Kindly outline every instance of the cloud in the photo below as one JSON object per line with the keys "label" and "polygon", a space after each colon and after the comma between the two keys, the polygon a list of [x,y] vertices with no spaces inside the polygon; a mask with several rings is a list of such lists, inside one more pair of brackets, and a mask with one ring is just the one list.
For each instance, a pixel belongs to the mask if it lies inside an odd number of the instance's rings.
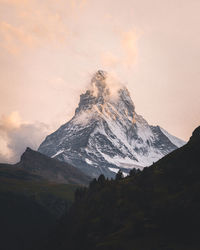
{"label": "cloud", "polygon": [[139,34],[134,30],[129,30],[129,31],[121,33],[121,45],[124,52],[124,56],[123,60],[126,66],[130,67],[135,64],[137,59],[138,53],[138,48],[137,44],[139,36]]}
{"label": "cloud", "polygon": [[44,47],[52,45],[58,47],[66,44],[69,34],[70,33],[67,24],[64,20],[66,19],[65,14],[68,15],[70,11],[74,12],[74,9],[81,9],[85,1],[69,1],[65,4],[54,0],[50,0],[47,5],[47,3],[39,1],[12,0],[0,0],[0,5],[2,2],[2,6],[9,5],[9,11],[7,7],[6,10],[9,14],[4,16],[3,12],[0,24],[0,46],[7,50],[10,54],[19,54],[24,50],[28,48],[29,49]]}
{"label": "cloud", "polygon": [[133,29],[126,31],[122,31],[121,29],[117,29],[116,31],[115,29],[116,39],[116,45],[113,47],[116,48],[111,50],[113,51],[108,51],[103,53],[101,57],[101,61],[103,66],[110,69],[114,69],[117,67],[122,67],[130,69],[132,67],[137,63],[138,51],[138,40],[140,36],[140,33]]}
{"label": "cloud", "polygon": [[0,120],[0,131],[9,131],[19,127],[21,123],[21,119],[19,113],[16,111],[13,112],[9,115],[5,116],[7,115],[2,115],[1,119]]}
{"label": "cloud", "polygon": [[30,147],[33,149],[37,149],[39,145],[49,131],[49,127],[46,124],[38,122],[32,123],[25,122],[21,120],[19,113],[15,111],[8,115],[3,115],[0,119],[0,162],[5,162],[14,163],[19,161],[21,154],[25,151],[26,147]]}
{"label": "cloud", "polygon": [[86,4],[88,0],[70,0],[71,7],[75,9],[82,9]]}
{"label": "cloud", "polygon": [[68,31],[67,27],[62,21],[62,19],[58,13],[52,14],[48,12],[44,13],[40,11],[33,11],[32,14],[28,13],[24,13],[21,19],[23,22],[17,25],[12,24],[4,21],[0,23],[0,34],[1,40],[0,45],[7,50],[10,54],[19,54],[23,49],[28,48],[35,48],[39,47],[44,46],[50,43],[57,46],[63,44],[67,41]]}
{"label": "cloud", "polygon": [[16,27],[10,24],[5,22],[1,22],[0,25],[1,43],[0,43],[2,47],[12,54],[18,54],[20,51],[23,45],[28,45],[29,47],[34,45],[36,41],[34,41],[34,37],[33,37],[22,28],[24,27]]}
{"label": "cloud", "polygon": [[15,4],[13,5],[17,4],[20,4],[27,3],[28,0],[0,0],[0,4],[1,3],[12,5]]}

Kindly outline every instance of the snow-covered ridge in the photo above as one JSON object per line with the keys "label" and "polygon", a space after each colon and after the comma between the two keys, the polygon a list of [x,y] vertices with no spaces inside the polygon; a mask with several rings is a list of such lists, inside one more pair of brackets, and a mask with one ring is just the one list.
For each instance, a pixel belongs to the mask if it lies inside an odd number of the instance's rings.
{"label": "snow-covered ridge", "polygon": [[160,127],[161,131],[167,136],[172,143],[178,147],[183,147],[181,146],[185,145],[185,142],[182,140],[170,134],[164,129]]}
{"label": "snow-covered ridge", "polygon": [[91,87],[85,93],[81,95],[79,104],[72,119],[46,138],[44,142],[39,146],[39,151],[50,156],[70,163],[84,172],[89,175],[95,177],[102,173],[109,177],[113,177],[116,171],[120,169],[127,174],[131,168],[142,168],[151,164],[178,147],[185,143],[181,140],[171,135],[166,131],[158,126],[150,126],[144,118],[136,113],[135,108],[127,88],[117,82],[113,78],[109,80],[109,74],[103,71],[99,71],[92,76]]}

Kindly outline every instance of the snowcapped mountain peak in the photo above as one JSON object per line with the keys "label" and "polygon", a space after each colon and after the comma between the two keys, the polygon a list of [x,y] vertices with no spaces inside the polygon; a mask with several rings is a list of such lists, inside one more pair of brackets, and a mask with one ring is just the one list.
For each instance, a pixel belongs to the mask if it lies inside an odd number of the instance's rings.
{"label": "snowcapped mountain peak", "polygon": [[[94,116],[94,114],[97,116],[109,116],[116,117],[120,114],[129,116],[133,121],[134,115],[135,107],[130,96],[128,89],[124,86],[115,78],[111,75],[104,71],[100,70],[94,74],[92,78],[90,87],[85,93],[80,96],[80,101],[78,107],[75,112],[75,116],[81,115],[85,117],[87,112],[88,117]],[[85,114],[83,115],[83,111]]]}
{"label": "snowcapped mountain peak", "polygon": [[100,70],[93,75],[89,89],[85,93],[80,96],[80,101],[73,118],[52,134],[48,136],[40,146],[38,150],[42,153],[59,160],[67,162],[80,169],[88,175],[96,178],[101,173],[108,177],[113,177],[120,168],[126,175],[131,168],[142,168],[151,164],[170,152],[183,145],[183,141],[171,135],[166,131],[158,126],[150,126],[144,118],[136,113],[134,104],[127,88],[120,83],[116,78],[104,71]]}
{"label": "snowcapped mountain peak", "polygon": [[97,70],[99,71],[95,72],[93,76],[91,81],[94,82],[96,82],[101,81],[101,82],[105,80],[108,75],[108,73],[106,71],[102,70]]}
{"label": "snowcapped mountain peak", "polygon": [[104,71],[100,70],[96,72],[92,78],[91,83],[91,92],[93,96],[97,98],[105,96],[103,97],[105,97],[109,95],[110,94],[109,89],[106,82],[107,76],[108,74]]}
{"label": "snowcapped mountain peak", "polygon": [[102,97],[105,99],[110,100],[110,97],[112,100],[118,98],[120,93],[118,92],[128,91],[122,83],[114,76],[113,75],[102,70],[98,70],[93,76],[91,80],[90,89],[89,87],[90,94],[97,98]]}

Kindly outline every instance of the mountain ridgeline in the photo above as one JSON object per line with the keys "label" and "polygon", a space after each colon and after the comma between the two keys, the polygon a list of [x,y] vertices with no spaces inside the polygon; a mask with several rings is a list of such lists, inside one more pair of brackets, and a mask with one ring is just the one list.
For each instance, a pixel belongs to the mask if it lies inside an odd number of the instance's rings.
{"label": "mountain ridgeline", "polygon": [[20,162],[14,165],[14,167],[19,168],[25,170],[30,173],[40,177],[44,179],[45,180],[50,181],[55,183],[72,184],[82,185],[86,185],[90,182],[91,178],[87,176],[78,169],[74,167],[67,163],[56,160],[58,159],[53,159],[29,148],[27,148],[25,152],[22,154]]}
{"label": "mountain ridgeline", "polygon": [[97,71],[92,78],[90,87],[85,93],[81,95],[79,104],[72,119],[46,138],[39,148],[38,151],[48,156],[68,163],[78,168],[87,175],[93,177],[98,177],[101,173],[108,177],[113,177],[120,169],[126,176],[132,168],[143,169],[143,167],[151,165],[151,164],[177,148],[182,146],[186,143],[171,135],[159,126],[150,126],[144,118],[136,113],[135,108],[127,88],[120,84],[107,73],[103,71]]}
{"label": "mountain ridgeline", "polygon": [[51,250],[55,249],[60,250],[68,249],[73,250],[140,250],[195,250],[200,249],[199,229],[200,223],[200,126],[194,132],[188,143],[184,146],[174,151],[149,167],[142,170],[131,170],[130,175],[125,178],[120,174],[117,175],[115,180],[107,180],[102,174],[98,179],[91,182],[88,189],[84,188],[78,189],[75,196],[75,201],[70,210],[69,214],[64,217],[55,231],[46,249]]}

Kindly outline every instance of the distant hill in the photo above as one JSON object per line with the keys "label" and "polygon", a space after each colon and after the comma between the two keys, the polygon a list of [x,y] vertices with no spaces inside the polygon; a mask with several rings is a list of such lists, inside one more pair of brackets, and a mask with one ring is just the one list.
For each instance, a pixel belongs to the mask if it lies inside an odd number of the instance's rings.
{"label": "distant hill", "polygon": [[39,241],[41,245],[54,226],[57,221],[72,204],[74,197],[74,192],[78,186],[70,184],[59,184],[48,182],[37,176],[33,175],[26,171],[21,169],[3,166],[1,164],[0,171],[0,249],[5,250],[30,250],[37,246]]}
{"label": "distant hill", "polygon": [[22,169],[27,171],[32,174],[37,175],[49,181],[60,183],[70,184],[87,185],[91,179],[91,178],[87,176],[78,169],[65,162],[61,162],[55,159],[53,159],[40,153],[29,148],[27,148],[25,152],[22,154],[20,162],[12,166],[14,167]]}
{"label": "distant hill", "polygon": [[60,225],[54,233],[54,238],[46,248],[47,250],[54,249],[60,250],[69,249],[78,250],[82,249],[87,250],[194,250],[200,249],[200,240],[199,236],[200,220],[200,126],[194,132],[188,143],[184,146],[174,151],[143,171],[136,170],[132,170],[129,176],[125,178],[119,173],[115,180],[107,180],[102,176],[95,180],[90,184],[89,189],[83,188],[77,190],[75,202],[71,208],[69,214],[62,219]]}
{"label": "distant hill", "polygon": [[0,249],[5,250],[31,250],[37,248],[39,241],[41,246],[42,245],[47,236],[54,227],[58,220],[70,207],[74,199],[74,193],[77,187],[88,185],[90,178],[86,176],[77,169],[67,164],[45,156],[40,153],[27,148],[19,163],[13,165],[5,164],[0,164]]}

